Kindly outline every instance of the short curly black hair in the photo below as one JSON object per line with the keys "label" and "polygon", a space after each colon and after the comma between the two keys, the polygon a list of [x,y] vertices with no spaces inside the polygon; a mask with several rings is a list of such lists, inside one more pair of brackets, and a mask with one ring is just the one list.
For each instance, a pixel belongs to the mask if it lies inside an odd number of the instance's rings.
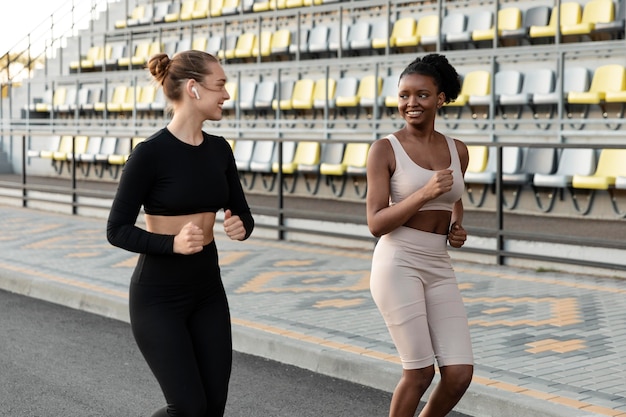
{"label": "short curly black hair", "polygon": [[433,78],[438,89],[438,92],[443,92],[445,96],[445,104],[455,100],[460,92],[461,88],[461,82],[460,77],[455,68],[451,65],[446,57],[440,54],[432,53],[422,57],[418,57],[407,66],[400,75],[399,80],[401,80],[404,76],[412,74],[417,74],[429,76]]}

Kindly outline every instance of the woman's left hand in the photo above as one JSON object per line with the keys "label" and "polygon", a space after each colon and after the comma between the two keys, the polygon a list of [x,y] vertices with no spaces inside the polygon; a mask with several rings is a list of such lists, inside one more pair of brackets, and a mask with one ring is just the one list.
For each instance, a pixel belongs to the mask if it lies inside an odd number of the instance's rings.
{"label": "woman's left hand", "polygon": [[231,210],[227,209],[224,213],[224,223],[223,221],[224,230],[230,239],[235,240],[243,240],[245,236],[246,232],[244,225],[242,221],[238,215],[232,215]]}
{"label": "woman's left hand", "polygon": [[451,247],[459,248],[463,246],[467,238],[467,234],[465,230],[460,224],[454,223],[451,227],[448,236],[448,241]]}

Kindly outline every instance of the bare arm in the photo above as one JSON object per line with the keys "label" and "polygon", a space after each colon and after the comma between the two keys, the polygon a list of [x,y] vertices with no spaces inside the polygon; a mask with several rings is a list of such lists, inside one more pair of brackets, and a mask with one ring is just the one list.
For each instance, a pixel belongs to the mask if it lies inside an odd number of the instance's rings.
{"label": "bare arm", "polygon": [[408,222],[426,202],[450,190],[452,185],[452,170],[437,171],[426,185],[412,194],[400,203],[393,205],[389,205],[390,189],[390,179],[395,166],[394,154],[391,145],[388,140],[380,139],[373,144],[368,155],[367,172],[368,191],[366,201],[367,220],[370,231],[374,236],[380,236],[388,233]]}

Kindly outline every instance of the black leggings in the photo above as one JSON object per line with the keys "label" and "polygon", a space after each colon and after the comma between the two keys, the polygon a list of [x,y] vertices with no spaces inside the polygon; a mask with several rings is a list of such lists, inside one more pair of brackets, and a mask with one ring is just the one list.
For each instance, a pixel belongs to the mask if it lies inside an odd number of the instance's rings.
{"label": "black leggings", "polygon": [[199,254],[188,256],[178,255],[161,257],[141,255],[131,283],[129,304],[132,330],[138,346],[161,387],[168,406],[155,412],[152,417],[180,416],[191,417],[220,417],[224,415],[232,362],[232,345],[229,309],[217,262],[217,252],[213,242]]}

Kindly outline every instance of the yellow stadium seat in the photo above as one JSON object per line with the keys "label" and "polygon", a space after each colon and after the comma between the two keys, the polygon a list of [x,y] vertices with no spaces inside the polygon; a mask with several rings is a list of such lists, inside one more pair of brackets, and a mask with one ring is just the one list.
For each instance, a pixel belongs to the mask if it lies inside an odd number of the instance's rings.
{"label": "yellow stadium seat", "polygon": [[[295,174],[298,164],[307,165],[319,164],[320,150],[321,146],[319,142],[302,141],[297,144],[294,156],[291,161],[283,162],[282,167],[282,172],[285,174]],[[272,164],[272,171],[276,173],[279,171],[279,164],[276,162]]]}
{"label": "yellow stadium seat", "polygon": [[491,74],[487,71],[478,70],[466,74],[463,80],[462,87],[457,99],[445,105],[448,107],[461,107],[467,105],[470,96],[484,96],[490,94],[490,86]]}
{"label": "yellow stadium seat", "polygon": [[[581,22],[582,15],[582,6],[576,2],[563,2],[560,6],[560,26],[575,25]],[[548,25],[544,26],[531,26],[529,30],[529,36],[531,40],[535,39],[544,38],[555,37],[557,28],[557,16],[556,7],[553,7]]]}
{"label": "yellow stadium seat", "polygon": [[[521,28],[522,22],[522,14],[521,9],[514,7],[508,7],[510,8],[505,8],[498,11],[498,36],[501,36],[503,30],[516,30]],[[484,41],[493,40],[495,36],[495,28],[493,27],[488,29],[476,30],[472,32],[472,41]]]}
{"label": "yellow stadium seat", "polygon": [[130,15],[127,19],[120,19],[115,22],[115,28],[121,29],[126,28],[129,24],[129,20],[132,26],[134,22],[138,21],[144,17],[146,13],[146,5],[137,5],[133,10]]}
{"label": "yellow stadium seat", "polygon": [[417,46],[419,42],[419,38],[416,32],[417,28],[417,21],[411,17],[406,17],[400,19],[395,22],[392,31],[389,42],[390,47],[400,47]]}
{"label": "yellow stadium seat", "polygon": [[57,106],[65,104],[67,95],[67,88],[60,86],[55,89],[50,102],[46,102],[36,103],[34,109],[37,112],[50,112]]}
{"label": "yellow stadium seat", "polygon": [[56,161],[67,161],[72,160],[73,156],[73,152],[76,154],[84,153],[87,147],[88,137],[86,136],[76,136],[75,138],[71,136],[62,136],[60,146],[59,144],[59,149],[52,154],[52,159]]}
{"label": "yellow stadium seat", "polygon": [[585,92],[569,92],[567,98],[568,102],[574,104],[599,104],[605,100],[607,92],[618,92],[626,90],[626,68],[618,64],[612,64],[599,67],[595,70],[589,90]]}
{"label": "yellow stadium seat", "polygon": [[208,17],[210,12],[210,4],[216,4],[216,9],[218,6],[221,11],[222,0],[196,0],[194,4],[193,10],[189,19],[183,18],[181,13],[181,20],[202,19]]}
{"label": "yellow stadium seat", "polygon": [[207,46],[208,40],[206,37],[198,37],[194,39],[192,43],[191,49],[201,51],[205,51]]}
{"label": "yellow stadium seat", "polygon": [[595,173],[589,176],[574,175],[572,179],[572,184],[573,188],[582,189],[608,189],[614,186],[616,181],[616,177],[621,176],[626,176],[626,149],[602,149],[600,153]]}
{"label": "yellow stadium seat", "polygon": [[316,80],[314,88],[313,99],[313,104],[314,108],[319,109],[323,109],[325,106],[327,98],[329,102],[334,102],[337,81],[335,79],[331,78],[328,79],[322,78],[317,80]]}
{"label": "yellow stadium seat", "polygon": [[373,107],[377,102],[378,98],[381,93],[383,82],[382,77],[377,77],[374,75],[369,75],[364,77],[360,80],[359,87],[357,94],[359,98],[359,103],[361,107]]}
{"label": "yellow stadium seat", "polygon": [[313,109],[314,94],[315,82],[310,79],[300,79],[295,83],[292,95],[292,102],[291,106],[293,109],[304,110],[309,110]]}
{"label": "yellow stadium seat", "polygon": [[335,164],[324,163],[320,164],[320,173],[325,175],[336,176],[341,176],[348,173],[349,168],[354,168],[364,169],[366,165],[367,157],[369,151],[370,145],[369,143],[361,143],[351,142],[346,145],[344,152],[344,156],[341,163]]}
{"label": "yellow stadium seat", "polygon": [[431,46],[436,44],[439,36],[439,15],[428,15],[420,18],[417,23],[416,33],[418,37],[418,41],[420,45],[425,46]]}
{"label": "yellow stadium seat", "polygon": [[615,16],[615,7],[613,1],[607,0],[592,0],[584,5],[581,21],[576,24],[563,24],[561,30],[563,35],[591,35],[591,34],[595,28],[596,23],[607,23],[613,21]]}
{"label": "yellow stadium seat", "polygon": [[94,103],[94,110],[98,112],[108,111],[112,111],[116,112],[121,110],[122,103],[126,100],[127,91],[129,87],[125,85],[119,85],[114,87],[111,95],[111,99],[107,102],[102,101]]}
{"label": "yellow stadium seat", "polygon": [[87,55],[80,60],[70,62],[70,70],[75,71],[79,69],[84,70],[84,69],[93,70],[96,62],[105,59],[105,48],[102,46],[93,46],[88,49]]}
{"label": "yellow stadium seat", "polygon": [[259,55],[262,57],[266,57],[270,56],[271,52],[271,48],[273,35],[273,32],[269,31],[262,31],[260,35],[260,40],[258,36],[255,36],[254,41],[251,52],[251,57],[258,57]]}
{"label": "yellow stadium seat", "polygon": [[488,158],[488,146],[468,145],[469,163],[466,171],[475,173],[484,172],[487,166]]}

